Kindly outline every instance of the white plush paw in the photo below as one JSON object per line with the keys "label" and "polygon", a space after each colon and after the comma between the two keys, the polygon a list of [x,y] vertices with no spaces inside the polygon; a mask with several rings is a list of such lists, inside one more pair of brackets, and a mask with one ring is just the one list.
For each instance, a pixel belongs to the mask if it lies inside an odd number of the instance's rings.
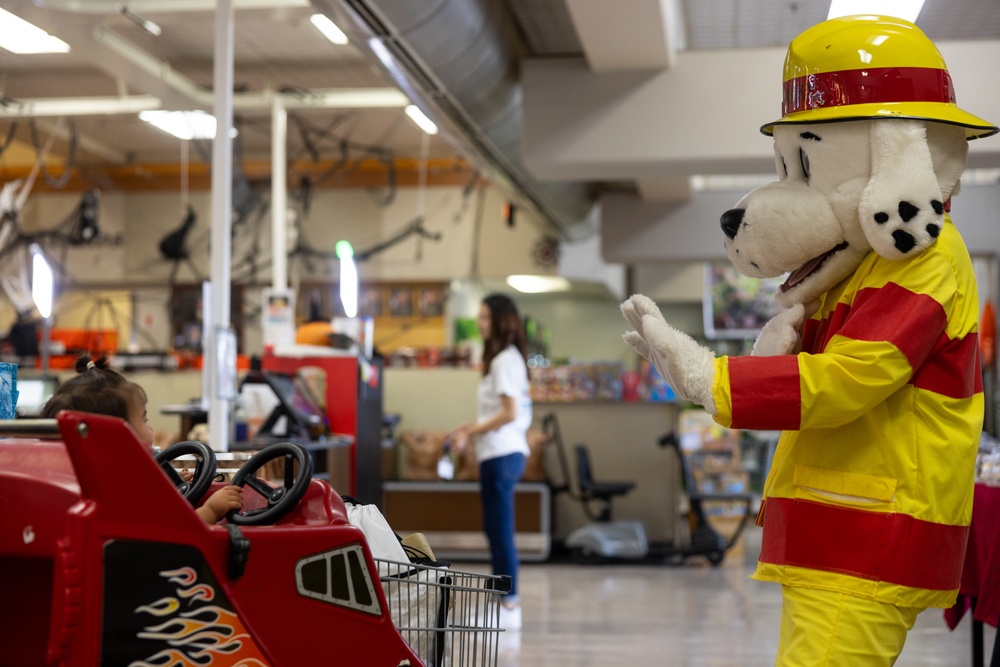
{"label": "white plush paw", "polygon": [[653,301],[642,295],[634,295],[622,305],[622,312],[635,330],[624,335],[625,342],[654,365],[664,379],[680,398],[698,403],[713,414],[717,414],[712,393],[712,386],[714,378],[714,353],[700,345],[690,337],[667,323]]}
{"label": "white plush paw", "polygon": [[752,349],[751,356],[773,356],[798,353],[801,349],[801,331],[806,315],[806,308],[801,304],[796,304],[775,316],[765,324]]}

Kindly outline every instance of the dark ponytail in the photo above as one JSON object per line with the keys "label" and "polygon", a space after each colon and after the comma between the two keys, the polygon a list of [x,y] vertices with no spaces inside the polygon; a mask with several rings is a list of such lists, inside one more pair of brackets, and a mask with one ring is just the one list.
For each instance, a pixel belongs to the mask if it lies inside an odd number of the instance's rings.
{"label": "dark ponytail", "polygon": [[486,376],[489,371],[490,364],[495,357],[510,345],[514,345],[519,351],[526,364],[527,350],[527,344],[524,328],[516,304],[507,296],[500,294],[490,294],[484,298],[482,302],[490,310],[491,328],[489,337],[484,341],[483,364],[482,375]]}
{"label": "dark ponytail", "polygon": [[76,376],[59,385],[47,403],[43,406],[40,416],[44,418],[54,418],[61,410],[72,410],[112,416],[128,419],[128,403],[137,391],[143,393],[141,387],[130,381],[112,368],[107,357],[103,356],[95,361],[86,355],[78,358],[75,363]]}

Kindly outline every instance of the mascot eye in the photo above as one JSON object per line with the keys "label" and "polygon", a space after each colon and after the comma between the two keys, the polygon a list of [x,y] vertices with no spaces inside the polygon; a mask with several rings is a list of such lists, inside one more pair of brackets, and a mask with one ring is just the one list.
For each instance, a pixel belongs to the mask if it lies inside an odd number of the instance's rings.
{"label": "mascot eye", "polygon": [[800,163],[803,171],[804,177],[808,180],[810,177],[810,170],[809,159],[807,155],[804,150],[800,148],[799,155],[800,159]]}

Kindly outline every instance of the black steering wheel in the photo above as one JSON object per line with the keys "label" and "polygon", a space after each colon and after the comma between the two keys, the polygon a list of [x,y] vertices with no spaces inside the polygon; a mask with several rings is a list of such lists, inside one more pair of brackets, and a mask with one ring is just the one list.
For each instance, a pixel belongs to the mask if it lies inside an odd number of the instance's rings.
{"label": "black steering wheel", "polygon": [[[216,474],[217,460],[214,451],[204,443],[197,441],[181,441],[154,455],[155,459],[183,496],[193,504],[202,498],[208,490]],[[186,455],[194,455],[196,459],[194,474],[190,482],[184,481],[177,470],[171,463],[176,459]]]}
{"label": "black steering wheel", "polygon": [[[240,487],[249,486],[267,500],[267,506],[238,512],[230,512],[226,518],[230,524],[256,526],[273,524],[286,515],[300,502],[307,490],[313,474],[314,465],[310,453],[301,446],[291,443],[276,443],[266,447],[251,457],[239,470],[230,481],[230,485]],[[283,485],[275,487],[256,477],[255,473],[267,463],[284,457]],[[298,474],[295,473],[295,463],[298,463]]]}

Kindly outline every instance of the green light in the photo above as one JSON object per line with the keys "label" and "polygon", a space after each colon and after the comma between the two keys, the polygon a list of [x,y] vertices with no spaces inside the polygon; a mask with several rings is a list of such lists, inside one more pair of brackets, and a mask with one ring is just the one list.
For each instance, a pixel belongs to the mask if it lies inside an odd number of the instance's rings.
{"label": "green light", "polygon": [[354,254],[352,245],[347,240],[340,240],[335,245],[335,254],[340,259],[349,258],[353,257]]}

